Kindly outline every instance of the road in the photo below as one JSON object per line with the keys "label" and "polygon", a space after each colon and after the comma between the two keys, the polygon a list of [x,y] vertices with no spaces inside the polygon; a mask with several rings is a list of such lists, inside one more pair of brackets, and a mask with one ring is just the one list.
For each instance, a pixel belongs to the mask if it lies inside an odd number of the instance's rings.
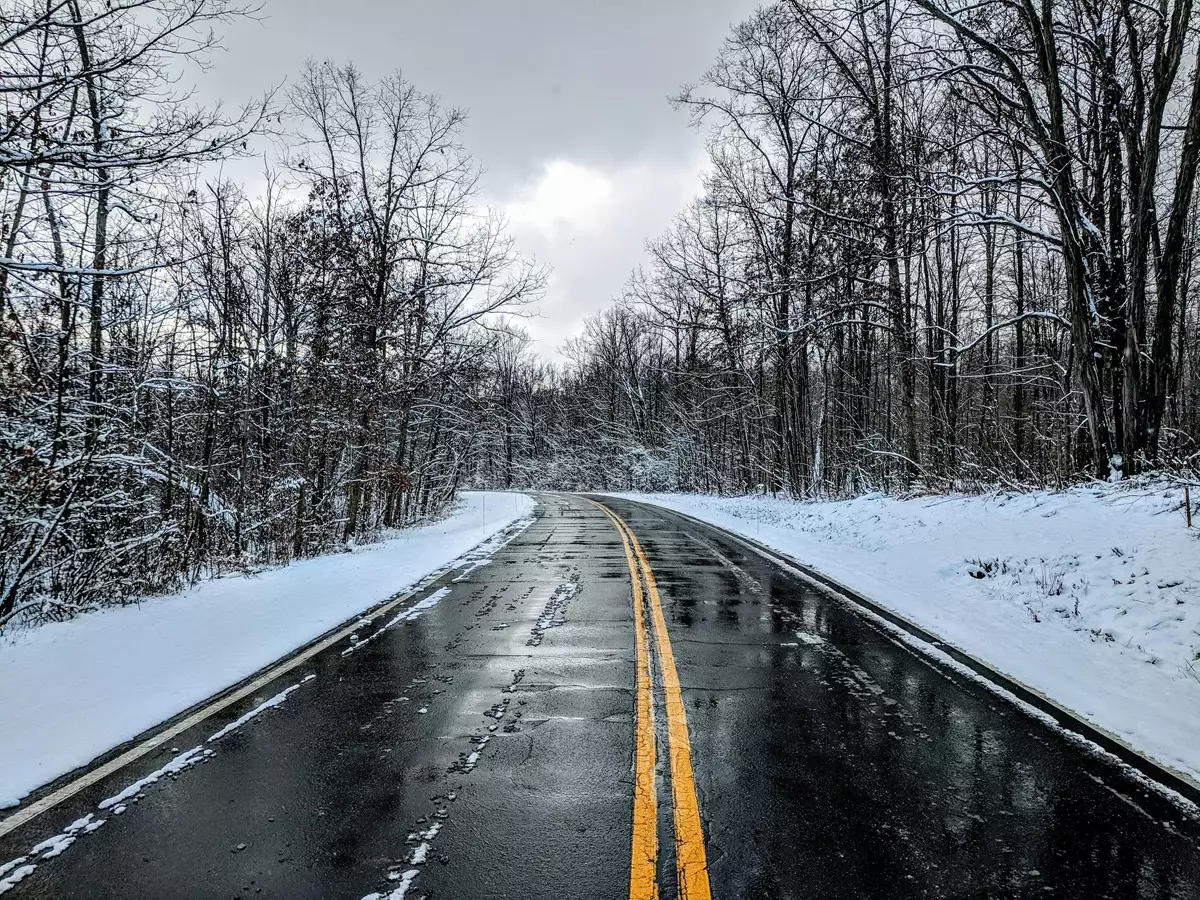
{"label": "road", "polygon": [[969,680],[950,676],[882,633],[842,601],[825,596],[719,531],[628,501],[541,495],[537,520],[486,563],[457,569],[229,705],[0,837],[0,877],[13,883],[8,898],[400,898],[890,898],[1200,898],[1200,826],[1118,768]]}

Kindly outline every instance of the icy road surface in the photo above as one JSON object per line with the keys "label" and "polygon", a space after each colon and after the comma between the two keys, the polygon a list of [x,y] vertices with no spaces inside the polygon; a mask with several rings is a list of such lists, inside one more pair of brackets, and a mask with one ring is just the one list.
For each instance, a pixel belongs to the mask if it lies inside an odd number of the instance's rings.
{"label": "icy road surface", "polygon": [[1200,898],[1200,826],[1190,813],[968,679],[951,679],[847,609],[714,530],[626,500],[604,499],[632,534],[583,497],[542,496],[537,520],[491,557],[446,573],[401,607],[382,614],[261,690],[0,838],[0,890],[9,898],[450,898],[675,898],[682,878],[691,897],[905,898],[909,897]]}

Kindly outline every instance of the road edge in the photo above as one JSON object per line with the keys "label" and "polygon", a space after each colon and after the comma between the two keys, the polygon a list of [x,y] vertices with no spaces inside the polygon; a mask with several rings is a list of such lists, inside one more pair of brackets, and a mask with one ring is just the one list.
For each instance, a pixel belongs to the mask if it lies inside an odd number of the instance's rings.
{"label": "road edge", "polygon": [[[27,812],[58,792],[118,759],[125,754],[172,730],[179,724],[211,707],[219,707],[213,714],[223,711],[223,702],[274,672],[278,672],[277,676],[264,683],[264,689],[288,674],[288,664],[355,625],[379,616],[380,611],[400,605],[453,579],[460,568],[471,563],[463,561],[482,545],[502,535],[502,545],[509,542],[529,525],[524,515],[496,531],[444,566],[436,568],[409,585],[353,615],[237,681],[99,754],[86,763],[47,782],[22,797],[17,805],[0,810],[0,838],[24,827],[51,810],[53,806],[25,818]],[[537,498],[535,492],[527,492],[535,504],[532,516],[537,516]],[[159,746],[169,750],[170,744],[164,740]],[[139,759],[153,754],[152,747]],[[13,819],[21,820],[10,826]]]}
{"label": "road edge", "polygon": [[965,669],[1026,714],[1033,712],[1049,719],[1060,728],[1086,741],[1131,769],[1194,816],[1200,816],[1200,781],[1142,752],[1120,737],[1061,704],[1037,689],[1003,672],[944,639],[940,635],[843,584],[835,578],[755,539],[672,508],[612,494],[617,499],[667,512],[687,521],[719,532],[744,545],[766,559],[791,570],[793,575],[825,592],[877,625],[884,625],[883,632],[894,638],[902,636],[901,645],[918,652],[928,662],[938,668],[954,670],[954,664]]}

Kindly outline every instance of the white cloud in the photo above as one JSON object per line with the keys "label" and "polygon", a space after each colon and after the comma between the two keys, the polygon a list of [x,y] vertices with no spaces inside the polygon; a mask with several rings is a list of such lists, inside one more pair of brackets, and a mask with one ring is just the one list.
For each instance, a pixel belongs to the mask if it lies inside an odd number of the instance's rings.
{"label": "white cloud", "polygon": [[505,210],[509,221],[516,227],[531,227],[539,230],[547,237],[552,239],[568,231],[597,231],[611,212],[614,188],[612,180],[599,170],[565,160],[557,160],[543,164],[541,173],[537,178],[523,187],[518,198],[506,205]]}
{"label": "white cloud", "polygon": [[606,169],[561,158],[540,164],[537,174],[497,206],[505,212],[519,249],[553,268],[539,316],[525,323],[541,353],[552,356],[566,338],[578,332],[583,318],[602,309],[616,297],[633,269],[644,259],[644,242],[665,230],[674,215],[700,190],[700,175],[705,163],[702,155],[687,162],[644,160]]}

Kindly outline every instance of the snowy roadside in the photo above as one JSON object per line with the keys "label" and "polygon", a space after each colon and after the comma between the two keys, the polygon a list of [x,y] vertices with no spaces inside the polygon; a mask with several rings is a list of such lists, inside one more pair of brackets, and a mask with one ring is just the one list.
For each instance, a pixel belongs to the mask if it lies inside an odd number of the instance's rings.
{"label": "snowy roadside", "polygon": [[25,630],[0,638],[0,809],[14,805],[25,794],[251,674],[362,611],[445,567],[533,511],[534,501],[524,494],[467,492],[449,518],[404,531],[389,540],[343,553],[303,560],[250,577],[230,576],[208,581],[182,593]]}
{"label": "snowy roadside", "polygon": [[618,495],[682,512],[754,539],[783,552],[901,614],[1004,673],[1040,691],[1161,762],[1200,781],[1200,529],[1185,529],[1181,489],[1160,485],[1088,486],[1062,492],[898,499],[875,495],[837,502],[795,502],[758,496],[731,498],[700,495],[636,494]]}

